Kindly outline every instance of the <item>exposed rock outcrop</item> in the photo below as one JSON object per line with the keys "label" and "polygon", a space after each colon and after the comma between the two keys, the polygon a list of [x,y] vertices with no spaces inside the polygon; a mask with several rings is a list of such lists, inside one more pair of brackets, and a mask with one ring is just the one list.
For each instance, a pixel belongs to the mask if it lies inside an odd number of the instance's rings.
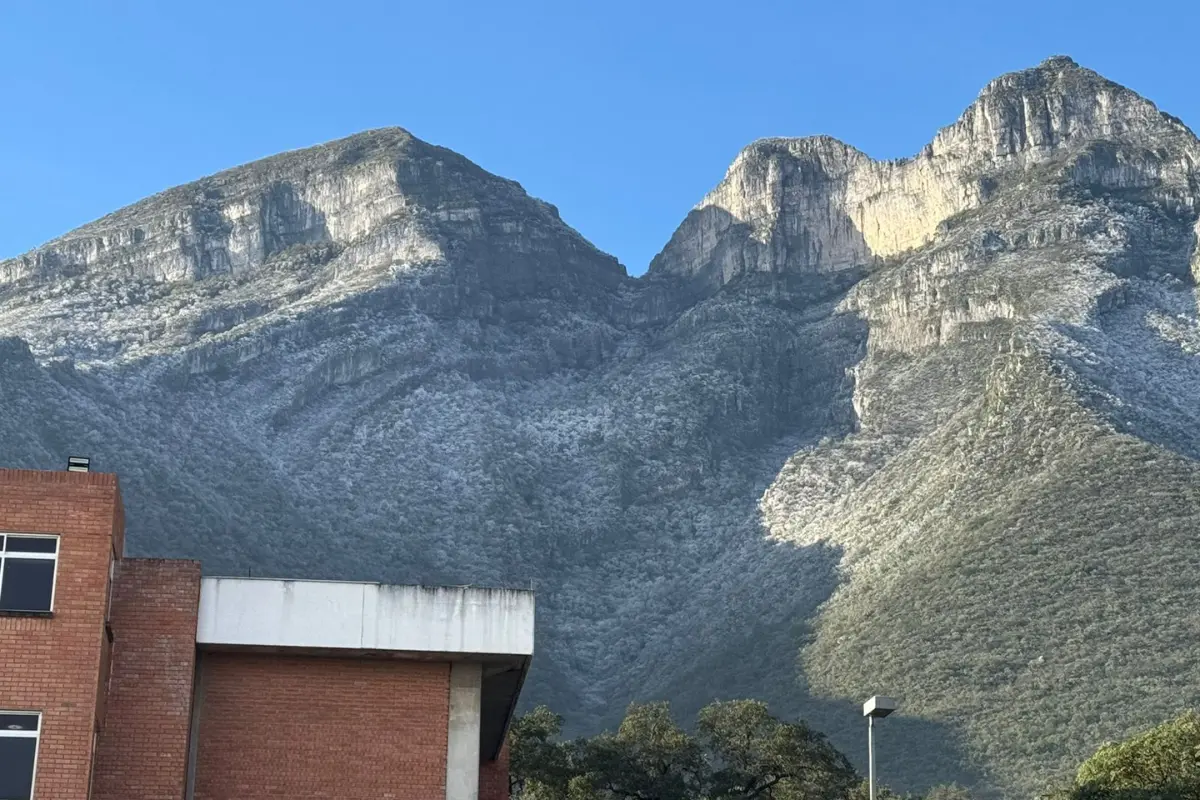
{"label": "exposed rock outcrop", "polygon": [[455,153],[420,142],[402,129],[386,129],[244,166],[163,193],[90,224],[21,257],[0,262],[0,283],[20,306],[14,314],[0,313],[8,330],[27,337],[41,355],[111,362],[167,353],[195,342],[251,308],[260,326],[383,288],[409,273],[447,287],[429,300],[435,313],[524,316],[536,302],[612,304],[611,295],[625,279],[624,269],[563,224],[553,206],[527,196],[516,183],[488,174]]}
{"label": "exposed rock outcrop", "polygon": [[1032,171],[1057,162],[1071,185],[1108,190],[1144,189],[1158,192],[1171,204],[1195,208],[1196,140],[1181,122],[1159,112],[1151,102],[1059,56],[1029,71],[1007,75],[992,82],[953,125],[939,132],[930,145],[910,160],[878,162],[829,137],[758,141],[739,154],[720,185],[698,205],[650,268],[652,272],[684,276],[705,296],[745,272],[820,272],[870,265],[931,243],[945,222],[990,200],[1009,183],[1027,181]]}

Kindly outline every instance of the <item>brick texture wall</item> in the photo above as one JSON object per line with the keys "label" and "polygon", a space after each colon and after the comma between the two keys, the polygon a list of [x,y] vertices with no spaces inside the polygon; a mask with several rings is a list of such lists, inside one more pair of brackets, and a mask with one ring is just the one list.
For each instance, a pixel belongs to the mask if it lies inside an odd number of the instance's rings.
{"label": "brick texture wall", "polygon": [[42,711],[42,733],[35,791],[39,798],[87,798],[99,692],[110,565],[114,543],[123,539],[123,519],[116,476],[109,474],[29,471],[0,469],[0,531],[59,534],[60,556],[52,617],[0,616],[0,709]]}
{"label": "brick texture wall", "polygon": [[479,800],[509,800],[509,751],[506,743],[495,761],[486,762],[481,765],[479,784]]}
{"label": "brick texture wall", "polygon": [[200,658],[200,685],[197,697],[200,715],[195,800],[318,800],[434,800],[444,797],[448,722],[449,664],[411,661],[344,659],[251,654],[203,653]]}
{"label": "brick texture wall", "polygon": [[199,562],[178,560],[126,559],[118,565],[112,596],[113,651],[106,717],[97,745],[93,789],[93,800],[180,800],[184,796],[189,740],[195,656],[195,642],[201,571]]}

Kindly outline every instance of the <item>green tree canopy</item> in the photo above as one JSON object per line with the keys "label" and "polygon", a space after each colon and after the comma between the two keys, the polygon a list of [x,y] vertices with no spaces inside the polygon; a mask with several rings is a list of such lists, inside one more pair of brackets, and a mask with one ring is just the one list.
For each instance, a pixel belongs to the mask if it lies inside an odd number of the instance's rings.
{"label": "green tree canopy", "polygon": [[509,779],[510,797],[544,797],[548,799],[565,794],[565,788],[572,775],[567,751],[556,741],[561,732],[562,719],[545,706],[540,706],[516,719],[511,726],[508,739],[510,758]]}
{"label": "green tree canopy", "polygon": [[511,765],[510,787],[521,800],[699,800],[833,800],[844,797],[860,780],[846,758],[819,734],[801,723],[786,723],[770,715],[764,703],[746,700],[710,704],[699,713],[695,734],[687,732],[674,720],[666,703],[632,704],[616,732],[568,742],[556,742],[562,721],[546,708],[539,708],[515,722],[510,739]]}
{"label": "green tree canopy", "polygon": [[713,703],[700,711],[697,726],[698,736],[712,769],[709,775],[709,796],[723,800],[749,800],[753,798],[809,798],[816,800],[842,797],[859,780],[847,758],[826,741],[825,737],[801,723],[785,723],[770,715],[765,703],[753,699]]}
{"label": "green tree canopy", "polygon": [[631,705],[615,735],[604,734],[576,743],[576,761],[591,786],[601,791],[601,796],[631,800],[666,800],[676,798],[693,798],[701,795],[706,774],[704,756],[696,741],[672,719],[667,702]]}
{"label": "green tree canopy", "polygon": [[1200,800],[1200,715],[1189,712],[1175,719],[1121,742],[1106,744],[1078,767],[1073,785],[1049,796],[1066,800]]}

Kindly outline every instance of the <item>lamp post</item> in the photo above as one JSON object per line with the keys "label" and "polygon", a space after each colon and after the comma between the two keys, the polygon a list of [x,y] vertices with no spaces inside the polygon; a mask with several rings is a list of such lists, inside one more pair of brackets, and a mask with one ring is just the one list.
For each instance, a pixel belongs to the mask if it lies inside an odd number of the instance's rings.
{"label": "lamp post", "polygon": [[870,698],[863,704],[863,714],[868,720],[868,757],[869,779],[869,800],[876,800],[876,779],[874,737],[874,724],[876,718],[882,719],[897,709],[897,704],[895,700],[884,696],[876,696]]}

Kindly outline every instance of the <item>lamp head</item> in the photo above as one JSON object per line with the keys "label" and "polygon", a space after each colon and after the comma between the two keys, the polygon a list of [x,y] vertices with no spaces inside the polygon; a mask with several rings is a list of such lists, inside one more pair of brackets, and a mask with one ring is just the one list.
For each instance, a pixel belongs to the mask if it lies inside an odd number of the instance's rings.
{"label": "lamp head", "polygon": [[863,715],[867,717],[882,718],[887,716],[896,710],[898,704],[894,699],[883,696],[873,696],[863,704]]}

